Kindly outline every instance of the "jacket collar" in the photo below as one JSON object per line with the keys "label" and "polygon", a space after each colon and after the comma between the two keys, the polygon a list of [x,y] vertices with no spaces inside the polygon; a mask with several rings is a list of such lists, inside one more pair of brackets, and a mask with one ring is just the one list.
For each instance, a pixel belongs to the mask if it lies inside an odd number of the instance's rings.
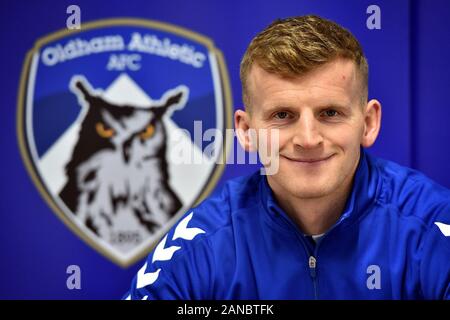
{"label": "jacket collar", "polygon": [[[379,175],[373,163],[372,157],[361,147],[360,150],[360,158],[354,177],[352,188],[347,200],[342,214],[335,226],[343,223],[348,224],[358,219],[369,207],[377,197],[380,188]],[[270,217],[277,220],[283,218],[297,228],[295,224],[292,220],[279,205],[267,181],[267,176],[261,176],[260,187],[260,195],[262,203]]]}

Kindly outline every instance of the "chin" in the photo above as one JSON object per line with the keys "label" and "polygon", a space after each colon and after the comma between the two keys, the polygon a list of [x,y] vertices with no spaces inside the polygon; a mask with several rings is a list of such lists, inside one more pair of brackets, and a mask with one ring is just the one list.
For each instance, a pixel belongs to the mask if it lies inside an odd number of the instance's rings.
{"label": "chin", "polygon": [[331,186],[315,185],[310,185],[308,186],[304,186],[298,187],[293,189],[291,193],[297,197],[297,198],[308,199],[321,198],[326,196],[332,193],[334,188],[329,187]]}

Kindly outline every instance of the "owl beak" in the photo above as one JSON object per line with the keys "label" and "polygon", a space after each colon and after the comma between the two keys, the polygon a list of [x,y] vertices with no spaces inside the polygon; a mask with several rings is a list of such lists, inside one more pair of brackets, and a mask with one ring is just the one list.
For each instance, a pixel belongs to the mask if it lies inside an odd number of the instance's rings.
{"label": "owl beak", "polygon": [[123,158],[125,163],[128,164],[129,160],[129,149],[125,149],[124,147],[123,152]]}
{"label": "owl beak", "polygon": [[131,140],[127,140],[123,145],[122,151],[123,157],[125,163],[128,164],[130,157],[130,149],[132,140],[130,139]]}

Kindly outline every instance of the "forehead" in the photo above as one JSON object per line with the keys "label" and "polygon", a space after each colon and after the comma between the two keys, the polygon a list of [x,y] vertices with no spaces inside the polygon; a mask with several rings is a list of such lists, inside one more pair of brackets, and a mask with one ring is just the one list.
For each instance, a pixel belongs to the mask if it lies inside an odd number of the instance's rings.
{"label": "forehead", "polygon": [[361,89],[354,62],[346,59],[336,59],[312,70],[304,75],[289,78],[280,76],[272,73],[268,73],[256,64],[253,65],[248,78],[248,87],[253,106],[257,104],[257,108],[263,107],[267,103],[281,103],[288,100],[294,100],[306,104],[316,104],[336,102],[348,104],[358,101],[361,93]]}

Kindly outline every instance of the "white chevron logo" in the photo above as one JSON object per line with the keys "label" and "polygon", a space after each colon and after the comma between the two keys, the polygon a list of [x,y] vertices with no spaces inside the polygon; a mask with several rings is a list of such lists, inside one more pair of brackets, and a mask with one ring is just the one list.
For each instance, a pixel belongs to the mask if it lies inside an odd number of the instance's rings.
{"label": "white chevron logo", "polygon": [[175,252],[180,249],[182,248],[178,246],[171,246],[167,248],[165,248],[166,243],[167,239],[167,234],[161,241],[156,248],[154,252],[152,262],[159,261],[163,261],[170,260]]}
{"label": "white chevron logo", "polygon": [[443,234],[447,237],[450,236],[450,224],[446,224],[441,222],[435,222],[435,223]]}
{"label": "white chevron logo", "polygon": [[[205,233],[205,231],[199,228],[188,228],[188,224],[193,216],[193,212],[192,212],[181,221],[180,221],[175,229],[172,241],[179,238],[187,240],[191,240],[199,234]],[[166,261],[171,259],[173,255],[177,250],[182,248],[178,246],[172,246],[165,248],[167,240],[167,234],[160,242],[155,249],[153,254],[152,263],[156,261]],[[147,266],[146,262],[143,267],[138,271],[137,275],[137,279],[136,288],[139,289],[145,287],[154,283],[158,279],[161,269],[158,269],[154,272],[145,273]],[[127,299],[132,297],[128,296]]]}
{"label": "white chevron logo", "polygon": [[137,278],[136,288],[139,289],[152,284],[158,279],[161,269],[158,269],[157,271],[149,273],[145,273],[145,271],[147,267],[147,263],[145,263],[143,267],[138,271]]}
{"label": "white chevron logo", "polygon": [[199,228],[188,228],[187,226],[193,216],[193,212],[192,212],[187,216],[181,221],[180,221],[175,230],[174,233],[172,240],[178,239],[179,238],[187,240],[191,240],[196,236],[201,233],[205,233],[205,231]]}

